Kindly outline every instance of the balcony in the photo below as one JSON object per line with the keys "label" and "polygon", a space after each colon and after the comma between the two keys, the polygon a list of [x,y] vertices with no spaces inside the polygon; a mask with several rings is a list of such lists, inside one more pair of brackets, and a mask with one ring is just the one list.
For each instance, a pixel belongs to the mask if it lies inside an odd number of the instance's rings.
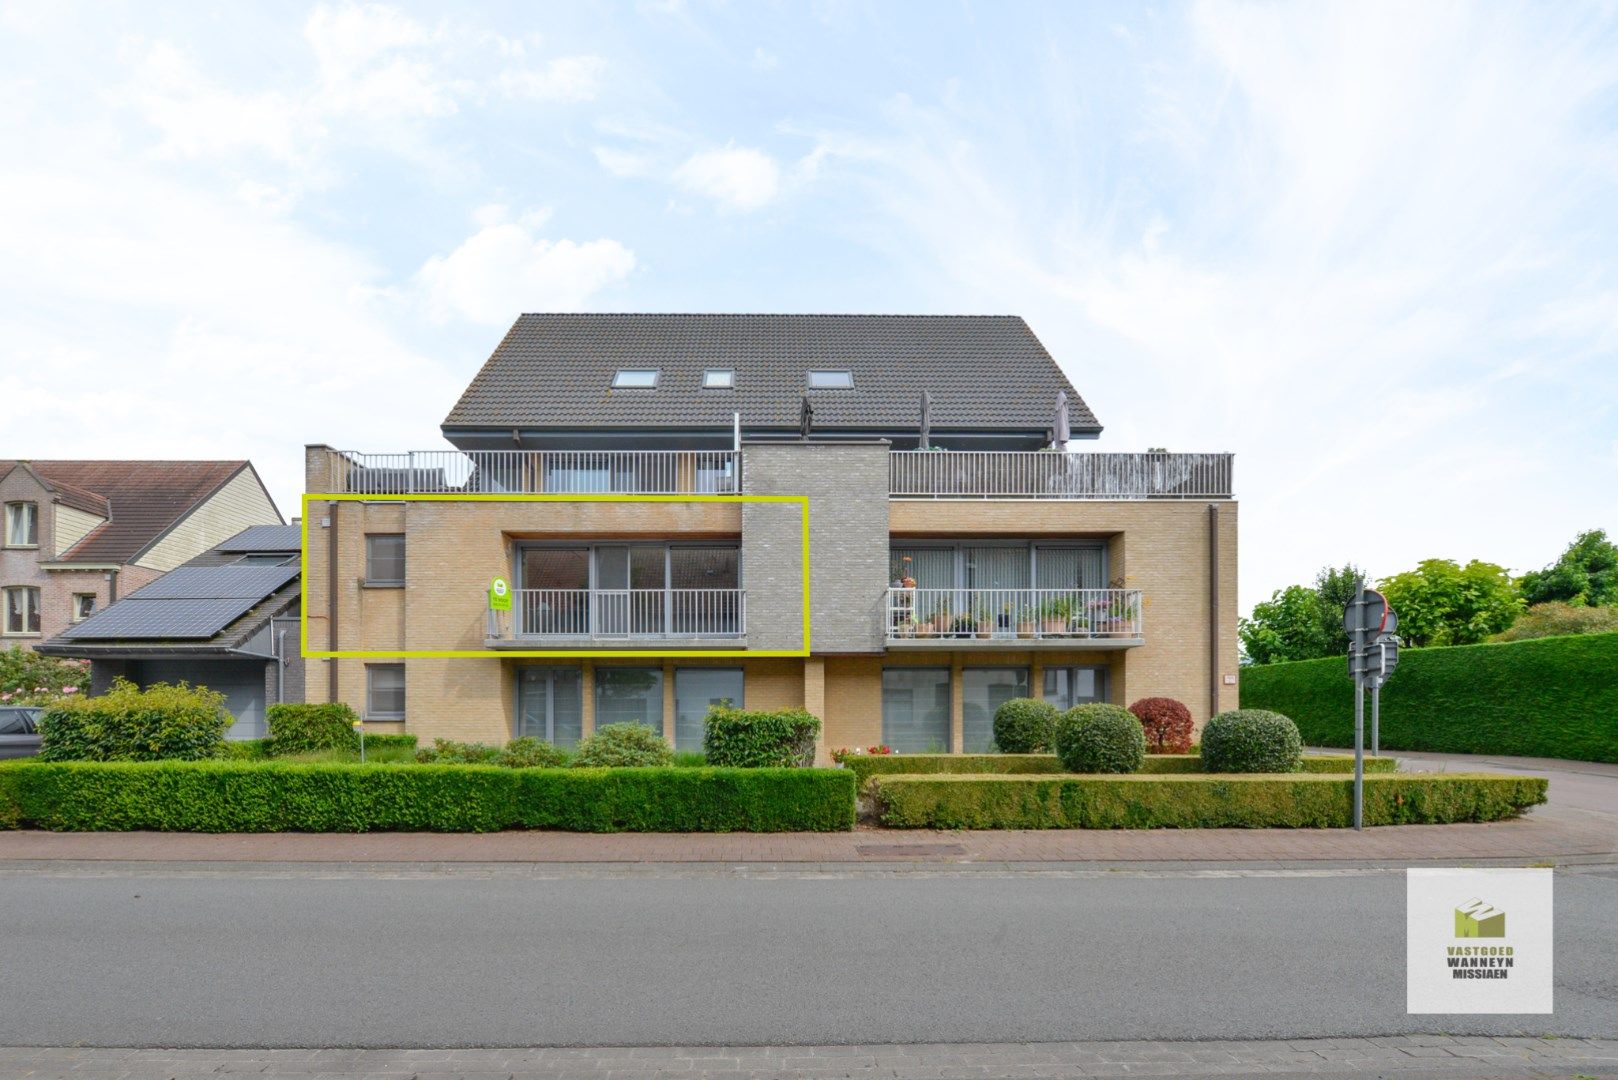
{"label": "balcony", "polygon": [[333,491],[381,496],[411,494],[607,494],[630,495],[693,494],[716,495],[740,493],[740,455],[732,450],[666,450],[634,451],[506,450],[474,451],[436,450],[377,454],[342,451],[332,453]]}
{"label": "balcony", "polygon": [[886,631],[888,645],[910,648],[1013,648],[1112,649],[1144,645],[1141,591],[1122,589],[937,589],[896,587],[888,589]]}
{"label": "balcony", "polygon": [[1110,500],[1186,499],[1230,499],[1233,494],[1233,456],[1227,453],[1097,453],[909,450],[890,453],[890,495],[895,498]]}
{"label": "balcony", "polygon": [[514,592],[512,611],[488,611],[488,646],[493,648],[556,647],[608,644],[635,646],[678,642],[690,646],[741,647],[746,634],[746,597],[744,589],[667,589],[525,589]]}

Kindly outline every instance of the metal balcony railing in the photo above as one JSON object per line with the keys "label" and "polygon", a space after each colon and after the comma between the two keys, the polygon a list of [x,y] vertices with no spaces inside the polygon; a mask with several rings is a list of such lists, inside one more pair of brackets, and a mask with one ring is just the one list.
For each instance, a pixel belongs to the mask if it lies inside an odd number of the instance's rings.
{"label": "metal balcony railing", "polygon": [[651,450],[645,451],[501,450],[479,451],[434,450],[392,453],[335,452],[336,491],[373,495],[495,493],[628,494],[735,494],[740,492],[740,455],[732,450]]}
{"label": "metal balcony railing", "polygon": [[938,639],[976,640],[1015,639],[1079,641],[1085,639],[1138,639],[1143,636],[1142,597],[1140,590],[1116,589],[959,589],[889,588],[887,606],[887,636],[890,641]]}
{"label": "metal balcony railing", "polygon": [[512,612],[489,612],[489,637],[503,639],[587,638],[592,639],[661,639],[744,636],[746,631],[745,589],[526,589],[515,592]]}
{"label": "metal balcony railing", "polygon": [[1228,453],[1097,453],[909,450],[890,453],[890,494],[897,498],[1004,498],[1119,500],[1148,499],[1225,499],[1233,496],[1233,456]]}

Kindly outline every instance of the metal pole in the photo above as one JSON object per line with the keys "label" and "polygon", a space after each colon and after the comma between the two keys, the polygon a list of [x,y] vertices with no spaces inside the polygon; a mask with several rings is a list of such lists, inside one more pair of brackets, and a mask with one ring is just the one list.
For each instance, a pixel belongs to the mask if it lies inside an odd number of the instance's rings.
{"label": "metal pole", "polygon": [[1355,764],[1354,787],[1354,828],[1360,831],[1363,827],[1363,796],[1364,688],[1357,672],[1355,678]]}
{"label": "metal pole", "polygon": [[1379,712],[1380,678],[1372,687],[1371,708],[1371,753],[1373,757],[1379,756]]}

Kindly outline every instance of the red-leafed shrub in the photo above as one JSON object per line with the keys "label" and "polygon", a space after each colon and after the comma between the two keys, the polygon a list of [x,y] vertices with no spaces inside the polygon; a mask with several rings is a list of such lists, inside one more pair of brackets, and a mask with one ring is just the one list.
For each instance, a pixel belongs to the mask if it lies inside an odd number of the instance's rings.
{"label": "red-leafed shrub", "polygon": [[1192,717],[1187,707],[1175,699],[1163,697],[1142,698],[1129,706],[1129,710],[1141,722],[1150,753],[1184,754],[1189,752],[1194,728]]}

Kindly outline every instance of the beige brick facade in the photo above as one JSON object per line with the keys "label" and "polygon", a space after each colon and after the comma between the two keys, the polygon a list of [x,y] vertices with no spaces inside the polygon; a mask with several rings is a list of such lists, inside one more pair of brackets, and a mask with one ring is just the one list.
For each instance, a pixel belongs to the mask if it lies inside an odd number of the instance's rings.
{"label": "beige brick facade", "polygon": [[[942,649],[888,647],[868,652],[869,626],[842,644],[815,624],[815,652],[807,658],[672,657],[650,648],[643,658],[413,658],[406,661],[406,718],[401,727],[420,736],[502,743],[516,731],[518,670],[524,664],[562,664],[580,669],[585,733],[594,728],[593,683],[597,669],[614,666],[657,667],[663,671],[665,735],[674,734],[674,672],[685,666],[741,667],[748,708],[805,707],[823,719],[825,749],[882,742],[882,673],[884,666],[926,665],[951,671],[951,749],[963,741],[963,672],[975,666],[1027,668],[1033,694],[1041,694],[1043,670],[1056,665],[1100,665],[1108,669],[1109,699],[1122,705],[1148,694],[1172,696],[1186,703],[1200,726],[1214,708],[1235,708],[1237,663],[1236,618],[1237,505],[1234,501],[889,500],[883,478],[880,492],[827,492],[822,498],[880,498],[885,504],[890,537],[908,539],[1093,539],[1105,542],[1113,585],[1143,592],[1144,645],[1095,649],[1020,647],[1002,640]],[[377,501],[310,502],[307,509],[310,541],[303,588],[310,649],[382,651],[484,650],[487,646],[489,581],[497,575],[516,582],[516,547],[523,540],[746,540],[742,503],[527,502]],[[307,700],[341,699],[365,712],[367,664],[397,660],[311,660],[307,667]],[[406,569],[403,587],[378,587],[365,581],[365,537],[386,532],[405,535]],[[860,551],[860,583],[828,620],[877,620],[873,638],[881,640],[884,591],[864,581],[872,553]],[[310,448],[306,483],[316,497],[338,472],[325,448]],[[810,551],[815,573],[836,573],[839,537],[811,532],[827,549]],[[1217,585],[1217,659],[1210,662],[1210,587]],[[743,565],[743,587],[751,590],[770,576]],[[752,612],[769,606],[749,595],[750,638]],[[373,730],[399,730],[400,724],[376,723]]]}

